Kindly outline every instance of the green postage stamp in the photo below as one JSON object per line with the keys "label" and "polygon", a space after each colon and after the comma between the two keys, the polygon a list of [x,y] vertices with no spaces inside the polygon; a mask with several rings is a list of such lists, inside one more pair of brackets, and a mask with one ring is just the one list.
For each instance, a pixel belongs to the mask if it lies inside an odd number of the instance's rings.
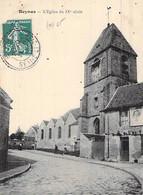
{"label": "green postage stamp", "polygon": [[40,53],[40,44],[36,36],[33,35],[32,30],[32,23],[31,19],[27,19],[25,20],[7,20],[7,22],[2,25],[3,29],[2,50],[3,50],[0,54],[3,61],[9,67],[16,70],[23,70],[28,69],[35,65],[35,64],[39,57]]}
{"label": "green postage stamp", "polygon": [[31,20],[9,20],[4,24],[3,25],[3,38],[4,36],[3,43],[4,43],[3,46],[4,56],[21,55],[31,55],[32,53],[32,47],[31,43],[32,41],[32,31]]}

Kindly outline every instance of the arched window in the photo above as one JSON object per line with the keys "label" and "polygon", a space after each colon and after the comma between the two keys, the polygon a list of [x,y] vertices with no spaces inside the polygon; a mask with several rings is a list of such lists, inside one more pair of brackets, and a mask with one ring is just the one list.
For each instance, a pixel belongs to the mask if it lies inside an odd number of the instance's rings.
{"label": "arched window", "polygon": [[42,128],[41,133],[41,140],[44,139],[44,130]]}
{"label": "arched window", "polygon": [[129,78],[129,71],[128,60],[127,56],[123,55],[121,58],[121,59],[122,73],[124,78]]}
{"label": "arched window", "polygon": [[69,126],[68,135],[69,139],[71,136],[71,126]]}
{"label": "arched window", "polygon": [[100,134],[100,121],[97,117],[94,121],[94,124],[95,134]]}
{"label": "arched window", "polygon": [[100,59],[96,58],[92,64],[91,67],[91,72],[93,81],[97,81],[99,79],[100,73],[100,66],[99,68],[100,63]]}
{"label": "arched window", "polygon": [[50,127],[49,132],[49,139],[53,138],[52,137],[52,129]]}
{"label": "arched window", "polygon": [[61,138],[62,130],[60,125],[58,128],[58,139],[60,139]]}

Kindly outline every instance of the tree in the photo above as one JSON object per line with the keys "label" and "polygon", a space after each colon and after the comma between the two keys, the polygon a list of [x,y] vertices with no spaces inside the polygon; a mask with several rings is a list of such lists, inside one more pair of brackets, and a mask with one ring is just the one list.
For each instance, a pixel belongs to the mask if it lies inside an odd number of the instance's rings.
{"label": "tree", "polygon": [[15,132],[14,134],[13,132],[10,136],[10,139],[13,140],[16,138]]}
{"label": "tree", "polygon": [[24,138],[24,134],[25,134],[20,128],[19,126],[15,134],[16,135],[16,139],[21,140]]}

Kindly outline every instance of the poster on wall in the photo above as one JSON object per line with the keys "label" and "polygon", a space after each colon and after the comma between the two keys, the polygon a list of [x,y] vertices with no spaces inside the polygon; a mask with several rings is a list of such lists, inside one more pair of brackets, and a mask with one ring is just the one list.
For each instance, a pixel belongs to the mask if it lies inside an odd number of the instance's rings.
{"label": "poster on wall", "polygon": [[130,109],[130,126],[138,126],[143,125],[143,108],[137,108],[139,109],[135,108],[131,108],[133,109]]}

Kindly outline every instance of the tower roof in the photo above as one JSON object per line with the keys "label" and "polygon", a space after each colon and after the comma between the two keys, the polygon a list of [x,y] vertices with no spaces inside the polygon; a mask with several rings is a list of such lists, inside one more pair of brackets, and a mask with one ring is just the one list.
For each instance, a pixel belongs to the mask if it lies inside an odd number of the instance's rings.
{"label": "tower roof", "polygon": [[115,47],[130,53],[136,56],[137,56],[136,52],[135,52],[125,38],[120,31],[116,26],[115,24],[111,24],[111,25],[104,29],[100,36],[94,45],[86,59],[85,62],[87,61],[98,54],[99,53],[109,47]]}

